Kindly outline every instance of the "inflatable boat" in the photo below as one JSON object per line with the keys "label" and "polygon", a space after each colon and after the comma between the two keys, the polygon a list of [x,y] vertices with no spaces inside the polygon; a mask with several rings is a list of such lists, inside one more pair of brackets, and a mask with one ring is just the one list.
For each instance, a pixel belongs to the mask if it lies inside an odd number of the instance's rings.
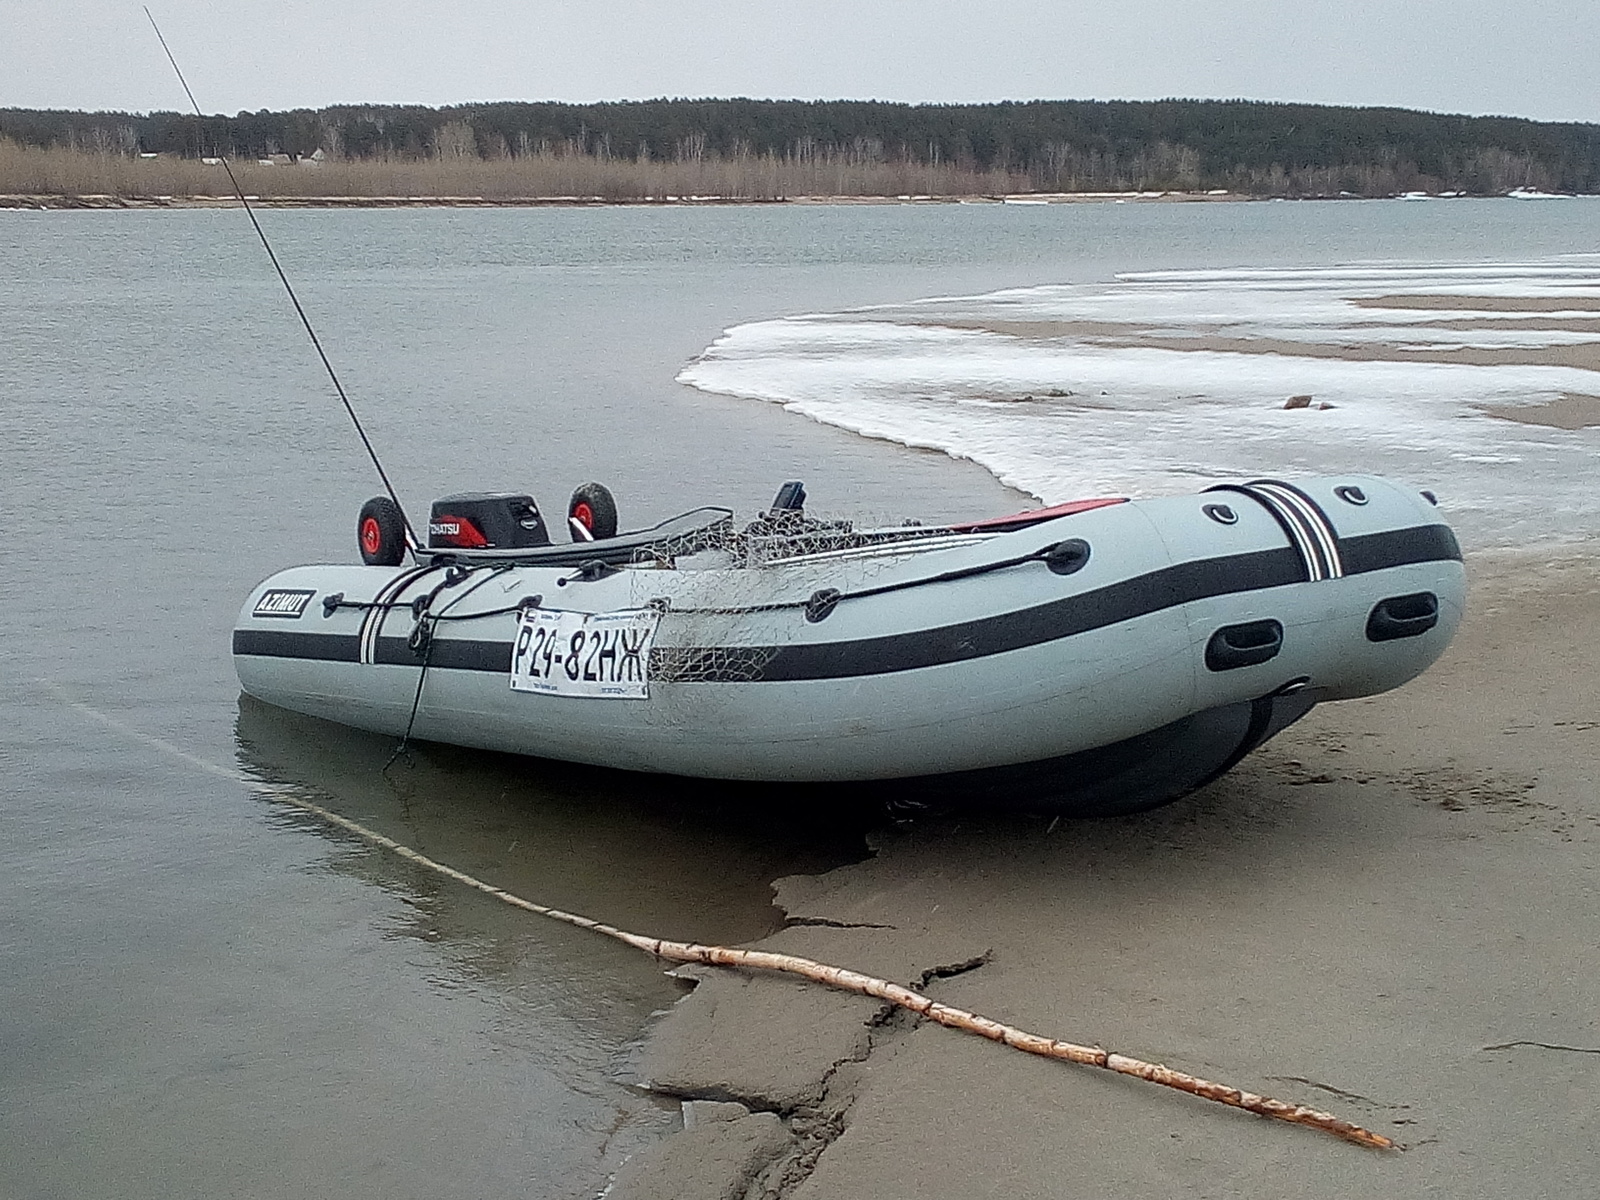
{"label": "inflatable boat", "polygon": [[295,566],[264,581],[245,600],[231,642],[243,691],[273,705],[386,734],[645,772],[713,779],[847,784],[945,800],[1091,814],[1130,811],[1163,803],[1208,782],[1320,702],[1372,695],[1410,681],[1440,656],[1461,619],[1465,584],[1460,548],[1427,494],[1373,477],[1227,483],[1196,494],[1139,500],[1100,498],[969,524],[865,528],[808,517],[800,484],[786,484],[769,512],[740,526],[727,508],[702,508],[646,529],[618,533],[610,493],[586,484],[568,507],[569,541],[554,542],[531,496],[469,492],[434,502],[425,544],[411,538],[395,505],[375,499],[359,517],[362,564]]}

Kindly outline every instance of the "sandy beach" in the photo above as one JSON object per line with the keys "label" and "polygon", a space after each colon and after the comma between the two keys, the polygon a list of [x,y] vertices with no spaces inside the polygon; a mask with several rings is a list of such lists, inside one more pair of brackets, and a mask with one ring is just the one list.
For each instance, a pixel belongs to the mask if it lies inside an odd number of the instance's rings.
{"label": "sandy beach", "polygon": [[1444,661],[1415,684],[1375,699],[1321,707],[1204,792],[1142,817],[1092,822],[945,817],[885,833],[869,862],[777,883],[776,895],[791,924],[763,944],[925,986],[936,998],[1048,1035],[1091,1043],[1339,1114],[1398,1140],[1404,1152],[1375,1152],[1102,1072],[1041,1060],[799,981],[695,970],[699,986],[654,1028],[642,1069],[656,1090],[689,1100],[686,1130],[627,1163],[610,1194],[617,1200],[659,1196],[928,1197],[1025,1196],[1475,1196],[1587,1194],[1600,1159],[1600,878],[1600,708],[1593,697],[1600,580],[1592,556],[1526,553],[1473,556],[1470,616]]}
{"label": "sandy beach", "polygon": [[[1378,698],[1322,707],[1205,791],[1153,814],[1101,822],[956,815],[913,822],[879,836],[870,861],[774,886],[789,926],[761,945],[867,971],[1032,1032],[1104,1047],[1336,1114],[1395,1139],[1402,1152],[1374,1152],[1089,1069],[1043,1061],[808,983],[695,970],[696,989],[654,1028],[641,1069],[651,1088],[685,1100],[685,1131],[627,1163],[610,1194],[618,1200],[665,1197],[1237,1196],[1575,1195],[1589,1191],[1600,1156],[1600,879],[1600,707],[1593,690],[1600,625],[1600,568],[1589,545],[1472,555],[1470,615],[1446,657],[1418,682]],[[1481,351],[1164,335],[1079,321],[1056,328],[986,326],[998,334],[1094,339],[1096,343],[1390,361],[1598,364],[1590,345]],[[1485,410],[1508,420],[1576,429],[1600,422],[1594,396],[1567,394],[1552,402]],[[1591,305],[1439,296],[1384,296],[1366,306],[1485,310],[1528,315]],[[1466,330],[1499,324],[1481,315],[1453,323]]]}

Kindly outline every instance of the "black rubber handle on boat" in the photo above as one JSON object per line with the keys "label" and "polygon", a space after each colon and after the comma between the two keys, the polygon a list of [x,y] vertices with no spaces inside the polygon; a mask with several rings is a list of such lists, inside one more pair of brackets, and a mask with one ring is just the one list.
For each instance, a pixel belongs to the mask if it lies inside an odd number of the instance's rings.
{"label": "black rubber handle on boat", "polygon": [[1279,621],[1268,619],[1224,627],[1216,631],[1208,641],[1205,653],[1205,663],[1208,669],[1218,672],[1261,664],[1277,656],[1283,646],[1283,627]]}
{"label": "black rubber handle on boat", "polygon": [[1366,636],[1369,641],[1378,642],[1419,636],[1437,625],[1439,613],[1437,596],[1430,591],[1383,599],[1371,610],[1366,626]]}

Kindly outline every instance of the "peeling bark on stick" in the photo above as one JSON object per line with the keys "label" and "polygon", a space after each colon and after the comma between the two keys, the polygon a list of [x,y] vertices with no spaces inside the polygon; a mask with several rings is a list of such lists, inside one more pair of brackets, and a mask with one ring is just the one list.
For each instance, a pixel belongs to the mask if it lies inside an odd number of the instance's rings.
{"label": "peeling bark on stick", "polygon": [[1379,1149],[1397,1149],[1393,1140],[1320,1110],[1269,1098],[1105,1049],[1043,1037],[949,1005],[889,981],[791,955],[656,940],[654,953],[674,961],[695,962],[792,974],[837,988],[881,999],[949,1027],[997,1041],[1026,1052],[1128,1075],[1270,1118],[1313,1127],[1358,1144]]}

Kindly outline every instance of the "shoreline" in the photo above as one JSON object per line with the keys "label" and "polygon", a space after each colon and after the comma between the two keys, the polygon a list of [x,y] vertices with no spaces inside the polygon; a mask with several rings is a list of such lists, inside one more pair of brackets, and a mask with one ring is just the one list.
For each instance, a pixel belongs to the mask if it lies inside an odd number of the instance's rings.
{"label": "shoreline", "polygon": [[806,983],[688,969],[699,985],[648,1032],[641,1070],[655,1092],[684,1100],[685,1129],[624,1164],[612,1200],[674,1195],[895,1196],[1190,1196],[1201,1179],[1225,1193],[1420,1197],[1442,1187],[1459,1195],[1576,1194],[1592,1171],[1596,1115],[1569,1101],[1600,1084],[1600,955],[1591,936],[1600,915],[1593,854],[1600,841],[1600,721],[1592,703],[1593,646],[1600,643],[1600,580],[1592,546],[1471,553],[1468,619],[1443,659],[1415,683],[1378,697],[1322,706],[1202,792],[1152,813],[1101,822],[959,815],[921,820],[878,836],[871,859],[823,874],[775,881],[787,927],[759,944],[923,985],[938,999],[1049,1035],[1090,1042],[1324,1109],[1399,1138],[1411,1152],[1388,1158],[1136,1084],[1037,1060]]}
{"label": "shoreline", "polygon": [[[1028,206],[1071,203],[1156,202],[1171,203],[1248,201],[1272,198],[1241,194],[1116,192],[1110,193],[919,195],[888,196],[828,195],[763,198],[707,195],[617,199],[593,195],[499,197],[475,195],[362,196],[344,195],[304,196],[272,196],[245,194],[250,204],[265,208],[511,208],[795,206],[831,205],[846,206],[977,204]],[[240,206],[235,196],[12,193],[0,195],[0,210],[90,210],[232,208]]]}
{"label": "shoreline", "polygon": [[[1122,192],[1033,193],[936,195],[805,195],[778,197],[748,197],[709,195],[650,197],[617,199],[594,195],[534,196],[432,195],[245,195],[250,204],[264,208],[350,209],[429,208],[703,207],[793,205],[861,206],[982,204],[1033,207],[1068,204],[1139,203],[1231,203],[1411,200],[1419,197],[1392,196],[1326,195],[1297,196],[1227,192]],[[150,210],[239,207],[233,195],[181,195],[90,193],[0,193],[0,211]],[[1468,199],[1531,199],[1507,195],[1487,196],[1426,196],[1431,200]],[[1539,199],[1584,199],[1596,197],[1560,195]]]}

